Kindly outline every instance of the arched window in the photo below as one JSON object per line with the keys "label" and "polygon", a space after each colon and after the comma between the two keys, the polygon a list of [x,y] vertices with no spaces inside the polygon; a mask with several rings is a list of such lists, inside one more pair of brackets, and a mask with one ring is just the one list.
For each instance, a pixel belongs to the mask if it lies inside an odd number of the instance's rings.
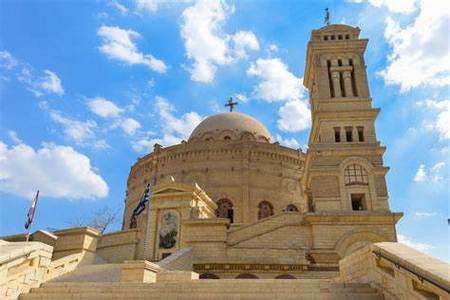
{"label": "arched window", "polygon": [[259,220],[262,219],[272,216],[274,214],[273,211],[273,207],[271,203],[267,201],[263,201],[259,203],[258,208],[259,208],[258,213],[258,218]]}
{"label": "arched window", "polygon": [[368,183],[368,174],[365,168],[358,164],[354,164],[347,166],[344,171],[344,175],[345,185],[353,185],[358,184],[367,185]]}
{"label": "arched window", "polygon": [[233,203],[228,199],[220,199],[217,203],[216,216],[220,218],[228,218],[230,221],[231,224],[232,222],[233,224],[234,220]]}
{"label": "arched window", "polygon": [[220,279],[220,277],[218,275],[210,273],[203,273],[199,275],[199,279]]}
{"label": "arched window", "polygon": [[231,137],[227,135],[227,136],[224,137],[224,140],[231,140]]}
{"label": "arched window", "polygon": [[289,204],[286,208],[286,211],[291,212],[298,212],[298,208],[293,204]]}
{"label": "arched window", "polygon": [[295,279],[297,278],[292,275],[288,274],[282,274],[277,276],[276,275],[275,279]]}
{"label": "arched window", "polygon": [[244,274],[240,274],[235,278],[238,279],[258,279],[258,277],[256,275],[247,273],[242,273]]}

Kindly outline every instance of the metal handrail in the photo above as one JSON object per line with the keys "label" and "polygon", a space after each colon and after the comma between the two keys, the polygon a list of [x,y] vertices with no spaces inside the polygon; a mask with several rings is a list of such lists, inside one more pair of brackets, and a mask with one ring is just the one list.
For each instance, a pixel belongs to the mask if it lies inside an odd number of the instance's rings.
{"label": "metal handrail", "polygon": [[426,281],[450,294],[450,289],[446,288],[448,287],[443,286],[439,283],[438,283],[431,279],[425,277],[417,273],[409,268],[394,260],[386,256],[381,253],[376,251],[372,251],[377,257],[378,258],[382,258],[392,263],[399,269],[403,268],[405,270],[414,275],[418,278],[421,283],[423,283],[423,281]]}

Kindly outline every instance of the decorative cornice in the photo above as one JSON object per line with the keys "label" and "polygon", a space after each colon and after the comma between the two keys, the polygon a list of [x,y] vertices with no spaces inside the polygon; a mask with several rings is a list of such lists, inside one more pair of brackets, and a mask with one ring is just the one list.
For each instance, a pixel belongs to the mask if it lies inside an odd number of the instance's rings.
{"label": "decorative cornice", "polygon": [[373,224],[396,224],[400,219],[403,215],[403,213],[394,212],[370,211],[328,211],[330,212],[325,212],[309,213],[305,214],[304,219],[312,225],[319,224],[339,225],[350,224],[366,225]]}
{"label": "decorative cornice", "polygon": [[308,264],[249,264],[241,263],[243,264],[229,263],[206,263],[204,264],[194,264],[193,267],[195,272],[212,272],[210,271],[226,272],[247,271],[290,271],[303,272],[308,270]]}

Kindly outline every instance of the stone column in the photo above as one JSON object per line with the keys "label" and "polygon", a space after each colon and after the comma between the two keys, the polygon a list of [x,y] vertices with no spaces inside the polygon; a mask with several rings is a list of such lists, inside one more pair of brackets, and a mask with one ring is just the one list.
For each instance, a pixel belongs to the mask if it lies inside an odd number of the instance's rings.
{"label": "stone column", "polygon": [[352,84],[351,71],[349,70],[347,70],[343,72],[342,76],[343,76],[345,92],[345,96],[348,97],[353,97],[353,89]]}
{"label": "stone column", "polygon": [[340,83],[340,75],[339,71],[332,71],[331,73],[333,86],[334,94],[335,97],[342,97],[342,93]]}
{"label": "stone column", "polygon": [[357,128],[358,127],[354,126],[352,128],[352,132],[353,142],[358,142],[359,140]]}
{"label": "stone column", "polygon": [[340,136],[341,142],[346,142],[346,135],[345,126],[341,126],[343,127],[340,127]]}

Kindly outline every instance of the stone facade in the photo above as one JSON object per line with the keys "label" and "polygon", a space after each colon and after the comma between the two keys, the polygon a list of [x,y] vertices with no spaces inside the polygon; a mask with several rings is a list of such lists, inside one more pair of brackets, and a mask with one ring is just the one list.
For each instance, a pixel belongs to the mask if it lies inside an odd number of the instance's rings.
{"label": "stone facade", "polygon": [[166,148],[156,147],[154,152],[142,158],[132,167],[128,181],[128,188],[124,221],[124,229],[129,226],[132,212],[138,203],[148,181],[157,183],[166,177],[173,176],[177,182],[192,184],[197,183],[216,202],[222,199],[227,199],[232,202],[234,213],[233,222],[245,224],[255,222],[258,217],[258,206],[260,202],[267,201],[272,204],[275,212],[280,212],[290,204],[294,204],[302,211],[306,210],[306,203],[301,190],[300,179],[303,171],[304,153],[300,151],[281,146],[277,143],[270,143],[266,140],[258,141],[248,132],[240,136],[234,136],[228,133],[232,138],[228,140],[220,140],[206,135],[204,139],[194,138],[190,141]]}

